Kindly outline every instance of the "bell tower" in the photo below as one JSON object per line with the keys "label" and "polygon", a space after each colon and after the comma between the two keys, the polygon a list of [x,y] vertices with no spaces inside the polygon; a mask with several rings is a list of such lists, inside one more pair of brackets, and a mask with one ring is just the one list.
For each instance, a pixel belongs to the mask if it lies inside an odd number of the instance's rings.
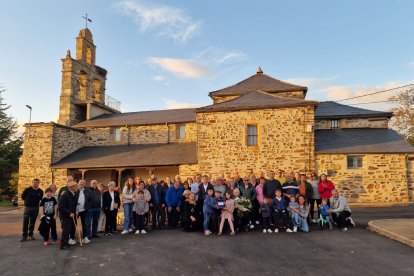
{"label": "bell tower", "polygon": [[85,28],[80,31],[76,41],[76,59],[73,59],[68,49],[66,56],[62,61],[62,87],[60,99],[60,106],[58,123],[63,125],[72,126],[78,123],[103,114],[111,114],[120,112],[120,102],[107,96],[105,92],[105,88],[107,71],[103,68],[96,65],[96,47],[93,42],[92,34],[88,28]]}

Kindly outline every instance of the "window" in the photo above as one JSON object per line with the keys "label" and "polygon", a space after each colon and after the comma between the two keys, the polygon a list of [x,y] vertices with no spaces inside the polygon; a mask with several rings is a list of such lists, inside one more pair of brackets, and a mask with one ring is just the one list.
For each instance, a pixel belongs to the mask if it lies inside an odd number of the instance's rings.
{"label": "window", "polygon": [[333,129],[339,129],[339,120],[331,120],[331,123],[330,128]]}
{"label": "window", "polygon": [[185,124],[180,124],[179,126],[178,124],[177,135],[178,139],[185,139]]}
{"label": "window", "polygon": [[247,125],[247,145],[250,146],[257,146],[258,144],[258,134],[257,125]]}
{"label": "window", "polygon": [[363,166],[363,156],[347,156],[347,168],[350,169],[355,169],[362,168]]}
{"label": "window", "polygon": [[113,141],[118,142],[122,141],[121,140],[121,129],[119,128],[114,128],[112,129],[113,135]]}

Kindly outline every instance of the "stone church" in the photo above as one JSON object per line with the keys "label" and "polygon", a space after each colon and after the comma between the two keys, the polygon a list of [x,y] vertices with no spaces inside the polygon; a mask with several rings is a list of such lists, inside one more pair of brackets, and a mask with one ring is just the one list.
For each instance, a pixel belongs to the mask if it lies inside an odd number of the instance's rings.
{"label": "stone church", "polygon": [[255,74],[233,85],[208,93],[213,104],[199,108],[144,111],[121,113],[119,102],[105,94],[106,70],[96,65],[96,49],[90,29],[81,29],[76,40],[76,58],[71,57],[70,50],[62,60],[62,82],[59,117],[58,122],[26,124],[23,155],[20,160],[19,181],[19,194],[35,178],[40,178],[43,188],[54,182],[59,187],[65,184],[67,176],[71,175],[78,179],[82,177],[89,181],[93,179],[106,183],[112,180],[120,184],[129,176],[140,176],[145,179],[153,172],[160,178],[179,174],[185,178],[202,172],[216,176],[221,172],[230,173],[237,169],[242,175],[249,167],[257,174],[280,168],[286,170],[297,170],[308,174],[312,171],[327,173],[336,186],[351,202],[366,203],[403,203],[413,200],[413,176],[414,148],[393,130],[389,128],[389,121],[393,114],[389,112],[367,110],[340,104],[331,101],[321,102],[306,99],[307,87],[291,84],[267,75],[259,68]]}

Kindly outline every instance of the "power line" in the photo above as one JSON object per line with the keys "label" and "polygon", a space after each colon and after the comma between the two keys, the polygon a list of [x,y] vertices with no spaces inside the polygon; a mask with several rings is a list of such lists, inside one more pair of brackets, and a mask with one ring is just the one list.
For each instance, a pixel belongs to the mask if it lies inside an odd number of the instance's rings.
{"label": "power line", "polygon": [[364,97],[368,96],[382,93],[387,92],[394,90],[399,89],[406,87],[413,86],[414,84],[410,84],[406,85],[389,89],[375,92],[353,97],[342,99],[334,102],[339,102],[348,100],[358,98]]}
{"label": "power line", "polygon": [[368,102],[359,103],[351,104],[346,104],[349,105],[357,105],[368,104],[383,103],[388,102],[392,103],[390,102],[395,102],[397,101],[385,100],[384,101],[380,101]]}

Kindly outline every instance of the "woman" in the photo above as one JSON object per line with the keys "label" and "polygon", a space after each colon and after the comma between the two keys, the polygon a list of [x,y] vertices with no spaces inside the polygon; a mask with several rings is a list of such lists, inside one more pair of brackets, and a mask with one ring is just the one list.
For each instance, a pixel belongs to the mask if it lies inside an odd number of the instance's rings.
{"label": "woman", "polygon": [[258,183],[256,176],[254,174],[250,176],[250,184],[251,182],[254,187],[255,187],[259,184]]}
{"label": "woman", "polygon": [[194,193],[190,193],[187,198],[184,202],[183,204],[181,213],[182,217],[182,222],[183,230],[187,232],[193,231],[198,229],[201,224],[201,212],[197,206]]}
{"label": "woman", "polygon": [[190,188],[194,182],[194,181],[192,177],[188,177],[187,182],[189,185]]}
{"label": "woman", "polygon": [[190,186],[188,182],[189,181],[184,181],[183,185],[184,191],[189,191],[190,193]]}
{"label": "woman", "polygon": [[301,174],[301,176],[299,184],[299,194],[304,196],[305,198],[306,203],[309,204],[310,202],[310,200],[313,194],[313,190],[312,185],[308,182],[307,181],[306,176],[305,174]]}
{"label": "woman", "polygon": [[235,188],[239,188],[236,185],[236,183],[233,177],[230,177],[230,178],[227,184],[227,189],[233,197],[233,192]]}
{"label": "woman", "polygon": [[125,183],[124,187],[122,191],[122,195],[124,212],[124,226],[123,230],[120,234],[126,234],[133,231],[132,228],[132,215],[133,200],[132,202],[133,191],[134,179],[130,176],[127,181]]}
{"label": "woman", "polygon": [[256,193],[256,199],[258,203],[259,207],[262,203],[263,205],[264,198],[263,191],[263,187],[266,180],[264,177],[260,177],[259,179],[259,183],[256,187],[255,189]]}
{"label": "woman", "polygon": [[298,185],[300,182],[300,176],[301,176],[300,172],[295,172],[294,175],[294,180]]}
{"label": "woman", "polygon": [[251,221],[249,222],[251,230],[252,228],[253,230],[254,226],[253,222],[257,221],[257,225],[259,223],[258,214],[259,216],[258,211],[256,199],[256,192],[254,184],[251,183],[249,178],[250,177],[246,176],[243,179],[243,184],[239,188],[241,196],[246,198],[250,201],[252,206],[250,216]]}
{"label": "woman", "polygon": [[233,191],[234,202],[235,206],[234,213],[234,219],[237,231],[244,228],[245,232],[249,232],[249,228],[248,226],[250,219],[251,203],[248,199],[241,196],[240,194],[240,190],[236,187]]}
{"label": "woman", "polygon": [[[299,229],[306,233],[309,232],[309,227],[307,222],[307,218],[309,214],[309,207],[305,200],[305,197],[302,195],[300,195],[298,199],[299,207],[298,213],[299,217],[298,224]],[[293,231],[295,232],[298,230],[297,229],[295,226]]]}
{"label": "woman", "polygon": [[311,179],[310,183],[312,187],[313,192],[311,197],[310,200],[310,216],[312,220],[313,223],[317,223],[317,218],[318,220],[319,214],[316,219],[314,218],[315,202],[316,204],[316,210],[318,210],[318,206],[322,205],[321,204],[321,201],[318,189],[318,184],[319,182],[316,173],[312,172],[311,175]]}
{"label": "woman", "polygon": [[321,199],[327,199],[329,205],[329,201],[332,195],[332,190],[336,189],[333,183],[333,182],[327,179],[327,175],[324,173],[322,173],[320,177],[320,180],[318,184],[318,188],[319,194]]}
{"label": "woman", "polygon": [[[133,194],[133,198],[137,198],[139,190],[140,192],[141,190],[144,194],[144,198],[149,204],[149,202],[151,199],[151,195],[149,191],[145,187],[145,183],[142,179],[136,186],[135,192],[134,190]],[[145,216],[145,226],[149,225],[148,224],[149,218],[149,212],[147,212]]]}

